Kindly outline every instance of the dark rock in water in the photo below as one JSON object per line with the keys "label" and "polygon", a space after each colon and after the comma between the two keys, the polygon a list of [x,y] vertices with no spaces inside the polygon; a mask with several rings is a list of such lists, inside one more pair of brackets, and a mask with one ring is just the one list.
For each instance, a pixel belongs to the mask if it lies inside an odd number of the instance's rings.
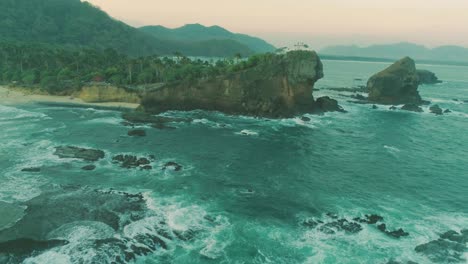
{"label": "dark rock in water", "polygon": [[150,165],[146,165],[139,167],[143,170],[152,170],[153,167]]}
{"label": "dark rock in water", "polygon": [[443,110],[437,105],[434,105],[429,108],[432,114],[433,113],[437,115],[441,115],[443,114]]}
{"label": "dark rock in water", "polygon": [[446,239],[455,242],[465,244],[463,243],[468,243],[468,228],[467,230],[463,230],[459,233],[455,231],[452,230],[448,231],[441,235],[440,236],[441,239]]}
{"label": "dark rock in water", "polygon": [[54,155],[58,156],[61,158],[73,158],[82,159],[88,161],[96,161],[100,159],[104,158],[105,154],[102,150],[89,149],[76,147],[72,146],[61,146],[54,149],[56,149],[54,153]]}
{"label": "dark rock in water", "polygon": [[28,168],[24,168],[20,171],[25,172],[40,172],[41,170],[41,168],[37,167],[32,167]]}
{"label": "dark rock in water", "polygon": [[463,258],[463,254],[467,251],[467,247],[465,243],[461,243],[453,241],[447,239],[439,238],[439,239],[431,241],[427,243],[419,245],[415,247],[415,251],[422,254],[426,255],[430,260],[434,262],[447,263],[462,262],[467,260]]}
{"label": "dark rock in water", "polygon": [[[121,163],[121,167],[129,169],[132,168],[137,168],[141,166],[145,166],[150,164],[150,160],[146,158],[139,158],[135,156],[131,155],[124,155],[120,154],[113,157],[112,159],[114,163]],[[144,168],[147,169],[152,166]]]}
{"label": "dark rock in water", "polygon": [[62,240],[45,240],[43,241],[26,238],[20,238],[4,242],[0,242],[0,253],[12,254],[17,255],[22,255],[27,254],[34,251],[39,252],[43,251],[60,246],[68,244],[68,241]]}
{"label": "dark rock in water", "polygon": [[419,80],[419,84],[434,84],[441,83],[441,82],[435,74],[435,73],[432,72],[427,70],[417,70],[417,72]]}
{"label": "dark rock in water", "polygon": [[278,118],[279,117],[292,117],[298,114],[313,111],[314,103],[312,94],[314,83],[323,77],[323,65],[317,54],[311,51],[292,51],[285,54],[274,54],[266,55],[250,66],[238,71],[213,77],[167,84],[157,89],[147,91],[142,95],[141,110],[152,113],[158,113],[170,110],[178,110],[187,111],[199,109],[213,111],[219,111],[230,114],[238,114]]}
{"label": "dark rock in water", "polygon": [[165,125],[164,123],[154,123],[150,126],[152,127],[160,130],[173,130],[177,128],[174,127]]}
{"label": "dark rock in water", "polygon": [[397,230],[392,231],[388,231],[386,225],[387,224],[381,224],[377,226],[378,230],[379,230],[389,236],[396,238],[404,237],[405,236],[409,236],[409,233],[406,232],[402,229],[401,228]]}
{"label": "dark rock in water", "polygon": [[391,110],[397,110],[397,107],[396,106],[392,106],[388,109]]}
{"label": "dark rock in water", "polygon": [[360,94],[356,94],[356,95],[351,96],[356,99],[364,101],[368,99],[364,96]]}
{"label": "dark rock in water", "polygon": [[340,106],[339,106],[337,101],[327,96],[322,97],[318,98],[317,97],[316,104],[317,110],[320,112],[347,112]]}
{"label": "dark rock in water", "polygon": [[338,219],[338,215],[334,213],[329,212],[325,214],[327,215],[326,216],[331,218],[334,219]]}
{"label": "dark rock in water", "polygon": [[419,112],[423,112],[423,109],[417,105],[415,104],[406,104],[402,106],[401,109],[406,111]]}
{"label": "dark rock in water", "polygon": [[174,171],[178,171],[182,170],[183,167],[179,164],[175,162],[168,162],[163,166],[163,170],[169,169],[173,169]]}
{"label": "dark rock in water", "polygon": [[301,225],[309,228],[314,228],[318,226],[319,224],[323,223],[323,222],[311,219],[307,219],[303,221],[302,221]]}
{"label": "dark rock in water", "polygon": [[302,121],[307,122],[311,121],[311,119],[309,117],[303,116],[301,118]]}
{"label": "dark rock in water", "polygon": [[444,113],[451,113],[452,111],[448,109],[444,110]]}
{"label": "dark rock in water", "polygon": [[362,228],[358,223],[347,221],[349,220],[344,219],[340,219],[335,221],[327,223],[319,227],[319,232],[320,231],[327,234],[334,234],[336,230],[337,231],[344,231],[348,233],[354,234],[359,232],[363,229]]}
{"label": "dark rock in water", "polygon": [[359,217],[352,219],[355,221],[362,223],[372,224],[376,224],[378,222],[383,221],[384,218],[381,216],[374,214],[370,214],[372,215],[365,215],[365,219]]}
{"label": "dark rock in water", "polygon": [[97,168],[96,167],[95,165],[87,165],[85,166],[84,166],[80,169],[87,171],[91,171]]}
{"label": "dark rock in water", "polygon": [[128,131],[128,136],[133,136],[142,137],[146,136],[146,134],[145,130],[139,129],[136,129]]}
{"label": "dark rock in water", "polygon": [[378,109],[378,108],[375,104],[374,106],[373,104],[372,109]]}
{"label": "dark rock in water", "polygon": [[416,69],[415,63],[411,58],[405,57],[384,70],[372,76],[367,83],[367,87],[369,91],[368,101],[384,104],[421,104],[421,98],[418,92],[419,78]]}

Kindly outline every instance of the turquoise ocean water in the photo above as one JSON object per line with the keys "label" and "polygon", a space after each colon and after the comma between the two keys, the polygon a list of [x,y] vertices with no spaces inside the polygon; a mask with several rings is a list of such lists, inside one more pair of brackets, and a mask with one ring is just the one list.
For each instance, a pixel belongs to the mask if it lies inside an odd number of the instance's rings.
{"label": "turquoise ocean water", "polygon": [[[372,74],[385,68],[386,63],[324,61],[325,77],[316,84],[315,96],[329,95],[337,100],[349,113],[328,113],[322,116],[306,115],[312,119],[307,123],[298,118],[275,120],[230,116],[202,111],[165,113],[164,115],[193,118],[193,122],[172,124],[177,129],[159,130],[147,126],[147,137],[136,138],[127,136],[128,127],[122,125],[119,111],[55,107],[40,105],[5,106],[0,104],[0,213],[6,221],[0,220],[0,230],[13,226],[11,219],[20,219],[22,214],[17,206],[46,192],[55,186],[75,185],[104,190],[113,189],[130,193],[143,193],[148,207],[164,220],[157,223],[173,234],[183,232],[192,234],[189,239],[178,238],[166,239],[167,248],[158,248],[127,262],[145,263],[386,263],[390,261],[428,263],[434,261],[414,250],[415,246],[437,239],[441,233],[450,230],[459,231],[468,227],[468,101],[468,67],[425,65],[417,66],[434,72],[445,82],[435,85],[424,85],[419,88],[422,98],[453,112],[440,116],[429,113],[429,106],[423,106],[424,113],[390,111],[386,105],[374,110],[368,105],[349,103],[351,93],[326,90],[330,87],[350,87],[363,84]],[[0,262],[49,263],[106,263],[111,261],[86,241],[100,236],[99,228],[74,228],[72,218],[70,232],[66,233],[70,243],[13,260],[0,253]],[[362,230],[356,234],[343,231],[329,232],[306,225],[312,220],[325,223],[332,221],[334,216],[351,220],[366,214],[377,214],[383,217],[389,230],[403,229],[410,235],[397,239],[380,232],[375,225],[361,224]],[[95,163],[96,171],[84,171],[80,168],[89,163],[79,160],[61,159],[53,155],[55,146],[69,145],[100,149],[106,152],[105,158]],[[152,170],[124,169],[112,163],[112,155],[129,154],[140,156],[156,155]],[[131,223],[131,227],[111,236],[119,237],[132,232],[154,233],[155,218],[145,218]],[[175,161],[184,167],[181,171],[161,170],[167,161]],[[43,219],[61,218],[60,213],[48,214],[46,206]],[[41,167],[41,172],[21,172],[26,167]],[[32,229],[43,226],[39,220]],[[465,249],[460,259],[468,256]],[[61,207],[60,198],[55,206]]]}

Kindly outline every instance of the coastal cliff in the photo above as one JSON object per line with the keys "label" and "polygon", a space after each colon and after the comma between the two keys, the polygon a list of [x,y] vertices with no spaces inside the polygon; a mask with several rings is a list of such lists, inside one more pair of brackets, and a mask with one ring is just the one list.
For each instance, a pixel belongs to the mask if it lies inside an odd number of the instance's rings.
{"label": "coastal cliff", "polygon": [[219,111],[230,114],[241,114],[254,116],[277,117],[288,117],[300,113],[319,111],[312,95],[313,88],[316,81],[323,77],[323,66],[317,54],[311,51],[292,51],[285,54],[269,54],[264,56],[253,65],[238,71],[213,77],[167,84],[156,89],[148,90],[142,93],[140,110],[151,113],[158,113],[169,110],[191,110],[198,109]]}
{"label": "coastal cliff", "polygon": [[123,88],[118,87],[109,85],[97,84],[93,84],[82,87],[79,92],[76,93],[75,96],[88,103],[114,102],[136,103],[140,103],[140,99],[137,93],[129,91]]}

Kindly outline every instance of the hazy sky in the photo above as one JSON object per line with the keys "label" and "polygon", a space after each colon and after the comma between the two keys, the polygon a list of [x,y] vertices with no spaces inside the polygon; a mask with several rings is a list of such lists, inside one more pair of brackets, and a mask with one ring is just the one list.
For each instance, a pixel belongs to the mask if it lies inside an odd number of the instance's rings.
{"label": "hazy sky", "polygon": [[152,25],[163,25],[169,27],[178,27],[188,23],[200,23],[208,26],[219,25],[231,31],[260,36],[278,47],[292,44],[299,41],[305,42],[318,49],[326,45],[345,44],[357,44],[361,45],[407,41],[433,46],[450,44],[468,46],[468,0],[228,0],[88,0],[114,17],[120,19],[133,26]]}

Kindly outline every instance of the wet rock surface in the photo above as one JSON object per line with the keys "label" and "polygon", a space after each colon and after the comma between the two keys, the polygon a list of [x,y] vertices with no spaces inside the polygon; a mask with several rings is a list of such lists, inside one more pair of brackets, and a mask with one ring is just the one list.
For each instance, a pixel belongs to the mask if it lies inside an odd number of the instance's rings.
{"label": "wet rock surface", "polygon": [[338,101],[326,96],[323,97],[317,98],[316,103],[316,112],[346,112],[338,103]]}
{"label": "wet rock surface", "polygon": [[163,169],[163,170],[167,170],[180,171],[182,170],[183,166],[175,162],[171,161],[172,162],[168,162],[164,164]]}
{"label": "wet rock surface", "polygon": [[61,147],[56,147],[55,150],[54,155],[55,155],[61,158],[71,158],[82,159],[86,161],[96,161],[105,157],[105,153],[101,150],[83,148],[72,146],[59,146]]}
{"label": "wet rock surface", "polygon": [[301,222],[302,226],[312,229],[316,229],[321,232],[327,234],[333,235],[337,232],[344,232],[348,234],[354,234],[358,233],[363,230],[363,226],[360,224],[374,225],[378,230],[387,235],[394,238],[399,238],[410,235],[406,232],[400,228],[396,230],[392,231],[387,230],[386,224],[382,223],[385,219],[383,217],[375,214],[366,215],[363,217],[356,217],[351,220],[344,218],[340,218],[337,214],[331,213],[326,213],[326,219],[317,220],[319,219],[306,219]]}
{"label": "wet rock surface", "polygon": [[431,113],[433,113],[437,115],[441,115],[443,114],[443,110],[437,105],[434,105],[429,108]]}
{"label": "wet rock surface", "polygon": [[[26,258],[35,257],[50,249],[70,256],[72,263],[125,263],[135,261],[138,257],[170,249],[173,242],[179,241],[183,242],[197,239],[204,231],[200,229],[171,229],[165,216],[148,208],[145,198],[139,193],[134,194],[112,190],[101,190],[78,186],[55,186],[48,186],[41,195],[21,204],[27,207],[24,217],[8,228],[0,230],[0,262],[13,264],[22,263]],[[207,225],[215,224],[206,220]]]}
{"label": "wet rock surface", "polygon": [[146,131],[141,129],[134,129],[127,132],[128,136],[137,137],[142,137],[146,136]]}
{"label": "wet rock surface", "polygon": [[151,161],[147,158],[143,157],[139,157],[131,155],[127,155],[119,154],[121,155],[117,155],[112,158],[112,162],[115,163],[120,164],[121,167],[127,169],[138,168],[147,170],[152,169],[152,166],[150,166]]}
{"label": "wet rock surface", "polygon": [[452,230],[446,232],[440,235],[441,236],[437,239],[424,244],[419,245],[415,247],[415,251],[428,257],[432,261],[438,263],[466,263],[467,259],[463,256],[468,252],[467,242],[468,244],[468,229],[464,229],[459,232]]}
{"label": "wet rock surface", "polygon": [[96,169],[96,166],[91,164],[92,165],[87,165],[82,167],[81,169],[87,171],[91,171]]}
{"label": "wet rock surface", "polygon": [[25,172],[40,172],[41,170],[41,168],[39,167],[31,167],[27,168],[24,168],[20,171]]}
{"label": "wet rock surface", "polygon": [[416,104],[406,104],[402,106],[401,109],[402,110],[416,112],[423,112],[423,109]]}

